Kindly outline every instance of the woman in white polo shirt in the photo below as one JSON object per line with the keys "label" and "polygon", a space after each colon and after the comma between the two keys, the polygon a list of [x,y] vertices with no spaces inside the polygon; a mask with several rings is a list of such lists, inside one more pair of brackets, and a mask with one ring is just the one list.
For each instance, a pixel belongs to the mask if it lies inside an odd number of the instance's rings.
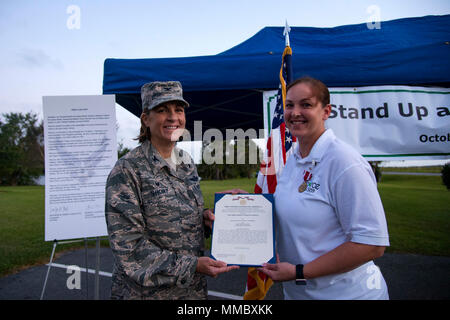
{"label": "woman in white polo shirt", "polygon": [[331,129],[325,129],[325,122],[329,117],[331,110],[329,91],[321,81],[305,76],[288,85],[284,118],[289,131],[298,139],[298,149],[288,160],[278,183],[275,194],[276,224],[278,263],[274,264],[264,264],[260,270],[276,281],[283,281],[285,299],[389,299],[387,287],[379,268],[371,261],[383,255],[385,247],[389,245],[389,240],[384,210],[377,189],[376,181],[371,168],[367,161],[351,147],[335,137]]}

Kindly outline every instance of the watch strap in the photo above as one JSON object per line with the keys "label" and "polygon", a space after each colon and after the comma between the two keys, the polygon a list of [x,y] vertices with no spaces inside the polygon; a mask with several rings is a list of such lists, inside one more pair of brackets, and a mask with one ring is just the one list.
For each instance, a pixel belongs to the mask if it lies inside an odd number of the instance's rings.
{"label": "watch strap", "polygon": [[296,285],[306,285],[306,280],[304,277],[303,271],[304,265],[302,264],[297,264],[296,267],[296,279],[295,281]]}

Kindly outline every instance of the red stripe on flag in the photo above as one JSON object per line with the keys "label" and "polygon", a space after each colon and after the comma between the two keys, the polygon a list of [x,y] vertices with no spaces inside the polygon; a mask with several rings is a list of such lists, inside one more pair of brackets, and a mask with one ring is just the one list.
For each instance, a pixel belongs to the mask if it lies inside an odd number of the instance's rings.
{"label": "red stripe on flag", "polygon": [[248,275],[247,282],[247,289],[251,289],[257,286],[257,282],[256,281],[253,277],[249,276]]}
{"label": "red stripe on flag", "polygon": [[275,174],[273,175],[271,175],[267,176],[268,192],[273,194],[275,192],[277,184],[277,179]]}
{"label": "red stripe on flag", "polygon": [[280,140],[282,141],[278,142],[281,144],[282,150],[283,162],[283,166],[286,162],[286,158],[285,141],[285,134],[286,130],[285,123],[284,121],[280,126]]}

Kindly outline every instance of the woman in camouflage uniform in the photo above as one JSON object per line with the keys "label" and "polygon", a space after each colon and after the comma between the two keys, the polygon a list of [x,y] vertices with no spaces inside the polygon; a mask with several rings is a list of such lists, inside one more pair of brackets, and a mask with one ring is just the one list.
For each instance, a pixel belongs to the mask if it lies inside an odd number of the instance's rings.
{"label": "woman in camouflage uniform", "polygon": [[139,137],[139,146],[117,161],[108,178],[106,186],[106,219],[110,243],[115,261],[112,280],[111,299],[207,299],[207,292],[205,275],[214,276],[238,268],[227,266],[225,262],[217,261],[203,256],[203,249],[205,225],[210,228],[214,217],[210,210],[205,210],[196,167],[189,155],[174,146],[184,129],[186,120],[184,110],[189,104],[183,99],[181,84],[175,81],[168,82],[154,82],[143,85],[141,93],[143,109],[141,117],[141,133]]}

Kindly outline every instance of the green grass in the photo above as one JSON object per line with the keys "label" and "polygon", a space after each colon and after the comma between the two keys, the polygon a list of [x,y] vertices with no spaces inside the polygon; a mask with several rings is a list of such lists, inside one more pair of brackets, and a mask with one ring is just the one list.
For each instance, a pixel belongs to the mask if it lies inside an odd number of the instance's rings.
{"label": "green grass", "polygon": [[[387,219],[391,245],[386,252],[414,253],[418,254],[450,256],[450,193],[442,183],[440,176],[425,176],[383,175],[379,188]],[[34,186],[24,187],[0,187],[0,276],[20,270],[24,266],[47,263],[51,254],[52,242],[44,242],[44,187]],[[215,192],[234,188],[240,188],[253,193],[255,179],[234,179],[222,181],[201,181],[201,188],[203,192],[206,207],[213,208]],[[68,249],[84,247],[84,242],[61,245],[57,246],[57,253]],[[102,241],[102,245],[108,245],[107,241]]]}
{"label": "green grass", "polygon": [[[45,215],[44,207],[45,197],[43,186],[0,187],[0,276],[18,271],[24,266],[28,266],[38,264],[48,263],[52,249],[53,242],[44,242],[45,223],[44,219]],[[84,242],[79,243],[65,244],[61,244],[57,246],[57,253],[68,249],[84,247]],[[95,246],[94,242],[90,241],[89,246]],[[106,243],[102,240],[102,244]]]}
{"label": "green grass", "polygon": [[443,166],[423,166],[419,167],[380,167],[381,171],[384,172],[403,172],[432,173],[441,173]]}
{"label": "green grass", "polygon": [[18,266],[26,264],[33,264],[36,259],[49,254],[51,246],[44,243],[44,187],[0,187],[0,237],[1,241],[0,248],[0,274],[13,269]]}
{"label": "green grass", "polygon": [[450,193],[443,184],[440,176],[418,176],[396,175],[383,175],[378,187],[385,209],[391,245],[386,252],[404,252],[431,255],[439,255],[450,256]]}

